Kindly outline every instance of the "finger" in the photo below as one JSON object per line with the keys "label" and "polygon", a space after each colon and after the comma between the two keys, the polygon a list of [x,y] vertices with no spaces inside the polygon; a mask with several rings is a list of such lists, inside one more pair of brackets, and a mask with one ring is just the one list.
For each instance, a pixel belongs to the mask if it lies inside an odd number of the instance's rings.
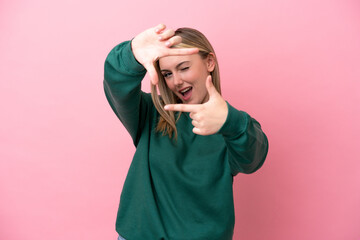
{"label": "finger", "polygon": [[169,104],[164,106],[164,109],[170,111],[190,112],[194,112],[198,111],[201,107],[201,104]]}
{"label": "finger", "polygon": [[195,117],[196,113],[195,112],[191,112],[189,115],[189,116],[191,119],[195,119],[196,115]]}
{"label": "finger", "polygon": [[170,50],[169,48],[167,55],[189,55],[193,54],[198,53],[199,49],[197,48],[171,48]]}
{"label": "finger", "polygon": [[202,135],[204,136],[210,135],[214,134],[210,132],[201,128],[194,127],[193,130],[194,133],[198,135]]}
{"label": "finger", "polygon": [[201,127],[199,122],[198,122],[195,120],[193,120],[192,123],[193,126],[197,128]]}
{"label": "finger", "polygon": [[201,129],[196,127],[195,127],[192,129],[193,133],[200,135],[203,135]]}
{"label": "finger", "polygon": [[174,36],[175,32],[173,29],[168,29],[166,30],[162,33],[159,35],[159,40],[166,40]]}
{"label": "finger", "polygon": [[153,66],[150,66],[146,67],[146,68],[149,74],[150,79],[152,84],[155,85],[158,83],[158,76],[156,71],[154,67]]}
{"label": "finger", "polygon": [[[174,36],[168,39],[168,40],[165,44],[169,47],[176,45],[182,42],[182,38],[179,36]],[[174,33],[175,35],[175,32]]]}
{"label": "finger", "polygon": [[209,75],[206,80],[206,87],[209,94],[210,99],[211,97],[217,95],[215,94],[219,94],[218,93],[214,85],[213,84],[211,75]]}
{"label": "finger", "polygon": [[165,25],[161,23],[162,24],[158,24],[155,28],[155,32],[157,33],[161,33],[166,27],[166,25]]}

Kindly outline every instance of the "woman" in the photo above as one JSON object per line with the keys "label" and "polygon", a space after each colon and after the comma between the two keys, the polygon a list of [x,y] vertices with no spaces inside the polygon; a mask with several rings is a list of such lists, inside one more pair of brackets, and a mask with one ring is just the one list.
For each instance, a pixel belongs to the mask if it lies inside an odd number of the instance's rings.
{"label": "woman", "polygon": [[[104,87],[106,96],[112,108],[131,136],[136,147],[136,151],[123,187],[117,216],[116,227],[120,239],[133,240],[169,240],[223,240],[232,239],[234,224],[234,210],[232,184],[234,176],[239,173],[252,173],[262,166],[268,150],[268,141],[258,122],[242,111],[238,111],[221,97],[219,68],[214,50],[204,35],[194,29],[184,28],[174,31],[161,24],[141,33],[132,40],[117,45],[109,54],[105,63],[105,74]],[[152,94],[141,92],[141,82],[146,72],[150,75],[152,86]]]}

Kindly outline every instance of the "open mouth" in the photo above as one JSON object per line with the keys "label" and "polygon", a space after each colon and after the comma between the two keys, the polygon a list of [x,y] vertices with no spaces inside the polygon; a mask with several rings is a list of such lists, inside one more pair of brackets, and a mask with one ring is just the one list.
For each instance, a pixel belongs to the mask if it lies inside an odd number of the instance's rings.
{"label": "open mouth", "polygon": [[179,91],[179,93],[183,95],[184,96],[190,91],[192,90],[192,87],[188,87],[186,88],[185,88]]}
{"label": "open mouth", "polygon": [[184,100],[187,100],[191,97],[192,87],[188,87],[184,88],[178,91],[183,97]]}

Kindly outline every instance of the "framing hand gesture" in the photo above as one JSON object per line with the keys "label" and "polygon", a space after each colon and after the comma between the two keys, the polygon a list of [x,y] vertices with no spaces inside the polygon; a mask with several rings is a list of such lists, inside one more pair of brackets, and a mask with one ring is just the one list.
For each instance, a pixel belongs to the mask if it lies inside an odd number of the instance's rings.
{"label": "framing hand gesture", "polygon": [[137,61],[145,67],[149,74],[152,84],[155,85],[158,83],[158,76],[156,71],[154,67],[154,63],[160,58],[165,56],[174,55],[186,55],[193,54],[198,52],[198,48],[171,48],[171,46],[181,43],[182,40],[180,36],[174,36],[175,32],[174,30],[170,29],[165,30],[166,26],[164,24],[160,24],[153,28],[148,29],[136,36],[132,41],[132,50],[135,57]]}
{"label": "framing hand gesture", "polygon": [[227,104],[220,94],[217,91],[212,82],[210,74],[206,80],[206,87],[208,91],[209,96],[209,100],[202,104],[169,104],[165,106],[165,110],[173,111],[190,112],[190,118],[192,119],[193,131],[195,134],[202,135],[209,135],[217,133],[226,121],[228,110]]}

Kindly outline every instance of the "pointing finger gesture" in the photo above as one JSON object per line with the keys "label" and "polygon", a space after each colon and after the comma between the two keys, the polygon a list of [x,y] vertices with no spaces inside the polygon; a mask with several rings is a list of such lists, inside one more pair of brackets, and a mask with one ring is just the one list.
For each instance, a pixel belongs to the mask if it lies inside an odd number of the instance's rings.
{"label": "pointing finger gesture", "polygon": [[212,82],[210,74],[206,80],[206,87],[209,95],[209,99],[206,103],[200,104],[171,104],[164,106],[165,110],[174,111],[189,112],[192,120],[192,125],[194,126],[193,131],[195,134],[204,135],[209,135],[217,133],[226,121],[228,110],[227,104],[220,94],[217,91]]}

